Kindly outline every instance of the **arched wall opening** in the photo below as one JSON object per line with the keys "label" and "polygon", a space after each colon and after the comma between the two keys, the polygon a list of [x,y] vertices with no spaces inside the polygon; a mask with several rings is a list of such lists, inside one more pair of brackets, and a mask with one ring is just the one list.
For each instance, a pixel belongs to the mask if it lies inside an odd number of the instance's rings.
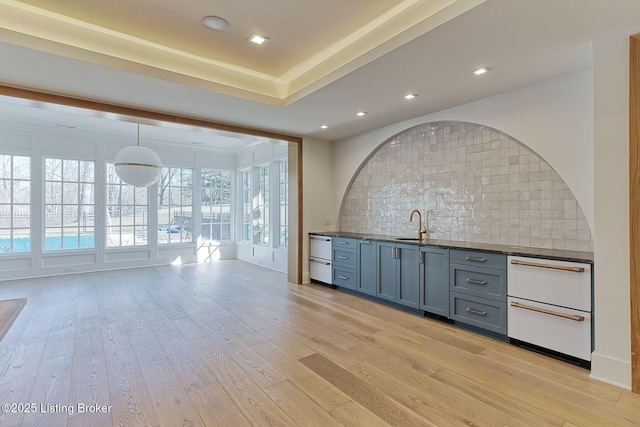
{"label": "arched wall opening", "polygon": [[416,225],[409,222],[409,214],[412,209],[434,212],[430,217],[430,238],[446,240],[582,251],[593,251],[593,242],[590,229],[582,209],[574,195],[560,176],[544,159],[521,142],[499,130],[479,124],[459,121],[434,121],[409,128],[386,140],[368,156],[354,175],[343,198],[338,218],[339,231],[399,236],[412,236]]}

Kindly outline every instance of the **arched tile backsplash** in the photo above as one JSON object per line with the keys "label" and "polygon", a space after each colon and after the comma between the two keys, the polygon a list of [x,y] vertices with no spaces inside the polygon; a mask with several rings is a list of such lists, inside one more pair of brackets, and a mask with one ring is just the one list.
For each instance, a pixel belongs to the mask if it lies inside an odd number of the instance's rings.
{"label": "arched tile backsplash", "polygon": [[406,130],[385,142],[368,158],[354,177],[344,197],[339,217],[339,231],[412,237],[417,234],[417,222],[408,222],[411,209],[419,209],[424,215],[429,209],[433,210],[429,225],[432,238],[467,242],[494,243],[532,247],[586,251],[593,251],[593,243],[589,227],[584,215],[572,192],[546,161],[517,140],[495,129],[474,123],[441,121],[420,125]]}

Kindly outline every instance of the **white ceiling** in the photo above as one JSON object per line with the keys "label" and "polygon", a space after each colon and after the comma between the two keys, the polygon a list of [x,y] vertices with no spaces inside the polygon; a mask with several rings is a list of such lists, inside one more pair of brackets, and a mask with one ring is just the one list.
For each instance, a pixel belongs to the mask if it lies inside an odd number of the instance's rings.
{"label": "white ceiling", "polygon": [[[340,1],[286,0],[204,1],[139,0],[133,1],[78,0],[62,2],[0,0],[0,12],[17,9],[21,14],[8,24],[8,14],[0,14],[0,84],[32,89],[299,136],[336,140],[386,125],[452,107],[591,67],[591,41],[608,33],[640,24],[640,1],[636,0],[360,0]],[[87,28],[104,30],[170,47],[172,52],[205,58],[220,75],[236,70],[237,80],[220,83],[217,79],[168,70],[144,59],[147,51],[139,50],[140,62],[124,55],[118,58],[80,46],[77,40],[49,42],[28,32],[34,29],[17,21],[48,8],[46,18],[84,20]],[[204,15],[221,15],[231,23],[230,31],[221,33],[202,27],[200,21]],[[277,83],[280,95],[265,95],[245,81],[256,76]],[[260,47],[248,45],[246,38],[254,31],[263,32],[271,41]],[[484,65],[493,71],[477,78],[471,71]],[[410,91],[420,96],[408,102],[402,97]],[[5,108],[0,108],[0,119],[9,114]],[[356,117],[357,111],[368,111],[365,117]],[[377,42],[363,43],[375,34]],[[349,47],[361,43],[359,53]],[[330,124],[330,129],[320,130],[321,124]],[[294,90],[300,79],[307,83]],[[427,14],[427,6],[438,10]],[[309,67],[309,58],[318,60]]]}

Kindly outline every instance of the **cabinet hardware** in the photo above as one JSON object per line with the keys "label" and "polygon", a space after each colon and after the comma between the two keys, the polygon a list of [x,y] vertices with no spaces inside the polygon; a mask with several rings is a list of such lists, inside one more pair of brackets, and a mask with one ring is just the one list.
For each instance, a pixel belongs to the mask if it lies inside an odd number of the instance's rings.
{"label": "cabinet hardware", "polygon": [[486,285],[488,283],[485,281],[481,281],[469,278],[468,279],[467,277],[466,282],[476,284],[482,285]]}
{"label": "cabinet hardware", "polygon": [[511,264],[516,265],[535,267],[552,269],[565,271],[572,272],[583,272],[586,270],[582,267],[563,266],[546,264],[529,262],[522,261],[516,260],[511,260]]}
{"label": "cabinet hardware", "polygon": [[339,260],[340,259],[346,260],[350,258],[349,257],[343,256],[338,256]]}
{"label": "cabinet hardware", "polygon": [[332,240],[329,238],[325,238],[321,237],[311,236],[310,239],[314,240],[318,240],[330,242]]}
{"label": "cabinet hardware", "polygon": [[400,248],[396,248],[396,258],[399,259],[400,259],[401,255],[401,253],[400,255],[401,250]]}
{"label": "cabinet hardware", "polygon": [[344,245],[348,244],[348,242],[346,241],[339,241],[336,243]]}
{"label": "cabinet hardware", "polygon": [[373,242],[369,241],[361,241],[362,244],[370,244]]}
{"label": "cabinet hardware", "polygon": [[349,278],[345,276],[339,275],[338,278],[344,280],[348,280]]}
{"label": "cabinet hardware", "polygon": [[482,258],[472,257],[467,256],[466,259],[466,260],[470,261],[481,262],[485,262],[486,260],[486,258]]}
{"label": "cabinet hardware", "polygon": [[425,262],[425,254],[424,252],[420,252],[419,262],[420,264],[424,264]]}
{"label": "cabinet hardware", "polygon": [[324,262],[313,259],[311,259],[310,262],[312,262],[324,265],[331,265],[331,263],[329,262]]}
{"label": "cabinet hardware", "polygon": [[467,312],[476,314],[484,316],[488,313],[485,311],[481,311],[470,308],[466,308],[466,310]]}
{"label": "cabinet hardware", "polygon": [[517,302],[512,301],[510,305],[513,307],[520,308],[527,310],[538,312],[545,314],[559,317],[571,320],[580,322],[585,320],[584,316],[575,315],[571,315],[563,313],[553,311],[521,304]]}
{"label": "cabinet hardware", "polygon": [[397,248],[393,247],[392,250],[392,259],[396,259],[397,257]]}

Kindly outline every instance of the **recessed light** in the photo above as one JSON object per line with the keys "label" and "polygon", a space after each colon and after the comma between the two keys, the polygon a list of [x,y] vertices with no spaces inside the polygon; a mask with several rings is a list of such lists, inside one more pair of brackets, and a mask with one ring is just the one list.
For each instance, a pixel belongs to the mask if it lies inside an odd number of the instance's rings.
{"label": "recessed light", "polygon": [[489,69],[484,67],[473,71],[474,74],[477,75],[481,75],[486,73],[491,70]]}
{"label": "recessed light", "polygon": [[324,124],[320,126],[322,130],[323,129],[327,129],[331,126]]}
{"label": "recessed light", "polygon": [[361,111],[356,114],[358,116],[363,116],[367,115],[367,112]]}
{"label": "recessed light", "polygon": [[229,27],[229,23],[224,19],[220,17],[216,16],[208,16],[202,19],[202,23],[209,28],[213,29],[217,31],[226,31]]}
{"label": "recessed light", "polygon": [[418,95],[410,93],[410,94],[405,95],[404,98],[408,100],[410,100],[416,98]]}
{"label": "recessed light", "polygon": [[253,34],[249,39],[249,41],[253,43],[258,45],[262,45],[263,44],[269,40],[270,39],[266,37],[258,34]]}

